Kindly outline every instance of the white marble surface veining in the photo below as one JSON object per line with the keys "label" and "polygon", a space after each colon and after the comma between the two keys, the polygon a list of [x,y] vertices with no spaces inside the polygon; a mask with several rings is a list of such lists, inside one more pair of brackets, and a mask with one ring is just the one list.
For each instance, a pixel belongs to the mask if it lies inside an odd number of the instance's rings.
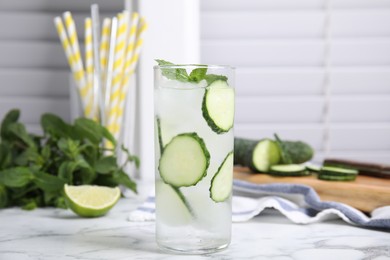
{"label": "white marble surface veining", "polygon": [[[157,248],[154,238],[154,222],[133,223],[126,220],[128,213],[140,203],[140,198],[121,199],[117,206],[105,217],[92,219],[85,219],[77,217],[68,210],[54,209],[40,209],[29,212],[14,208],[0,211],[0,260],[62,259],[66,260],[83,259],[183,259],[183,255],[174,255],[166,253]],[[348,225],[341,221],[336,221],[306,225],[298,225],[292,223],[275,211],[269,210],[249,222],[233,224],[233,232],[232,243],[227,250],[214,254],[199,256],[186,256],[185,259],[276,259],[280,260],[297,259],[343,259],[347,260],[356,259],[373,259],[377,260],[390,259],[390,232],[365,229]]]}

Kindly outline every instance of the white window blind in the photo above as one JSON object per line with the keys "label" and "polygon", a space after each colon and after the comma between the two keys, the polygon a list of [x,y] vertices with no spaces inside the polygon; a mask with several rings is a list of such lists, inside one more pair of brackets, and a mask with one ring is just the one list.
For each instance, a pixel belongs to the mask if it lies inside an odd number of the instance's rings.
{"label": "white window blind", "polygon": [[91,4],[98,3],[100,8],[102,17],[110,16],[123,9],[123,0],[113,0],[109,1],[99,0],[69,0],[65,1],[59,0],[0,0],[0,119],[12,108],[19,108],[22,112],[21,120],[26,123],[29,130],[39,133],[40,114],[47,112],[58,114],[66,120],[70,120],[69,87],[69,69],[65,55],[63,51],[53,22],[53,18],[65,11],[71,11],[75,18],[78,30],[79,39],[83,39],[84,17],[89,15]]}
{"label": "white window blind", "polygon": [[282,138],[303,140],[311,144],[316,150],[315,161],[320,162],[326,157],[335,157],[387,163],[390,163],[390,25],[390,0],[240,0],[201,0],[201,58],[203,63],[229,64],[236,67],[236,119],[235,132],[237,136],[252,138],[272,137],[273,133],[279,133]]}

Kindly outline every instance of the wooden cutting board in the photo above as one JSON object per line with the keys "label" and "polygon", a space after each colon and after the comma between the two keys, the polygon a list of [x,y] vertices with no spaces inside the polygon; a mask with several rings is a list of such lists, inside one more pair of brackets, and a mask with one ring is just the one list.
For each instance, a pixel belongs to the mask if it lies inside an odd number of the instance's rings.
{"label": "wooden cutting board", "polygon": [[325,181],[317,179],[316,175],[301,177],[276,177],[265,174],[252,174],[248,168],[240,167],[235,167],[234,172],[235,179],[245,180],[249,182],[261,184],[278,183],[289,183],[306,185],[312,187],[318,194],[323,201],[334,201],[344,203],[365,212],[370,212],[379,207],[386,206],[390,206],[390,179],[386,179],[367,176],[357,176],[356,181],[346,182]]}

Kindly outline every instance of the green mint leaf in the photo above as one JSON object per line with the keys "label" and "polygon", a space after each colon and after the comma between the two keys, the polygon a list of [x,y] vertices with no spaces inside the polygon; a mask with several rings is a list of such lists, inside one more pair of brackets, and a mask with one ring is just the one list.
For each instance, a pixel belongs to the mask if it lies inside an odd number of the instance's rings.
{"label": "green mint leaf", "polygon": [[78,165],[76,162],[70,161],[64,161],[66,162],[62,162],[59,168],[58,173],[58,177],[62,179],[67,183],[72,184],[73,182],[73,174],[77,169]]}
{"label": "green mint leaf", "polygon": [[20,115],[20,111],[16,109],[12,110],[10,110],[5,116],[1,124],[0,135],[2,139],[7,139],[9,136],[9,132],[8,128],[10,124],[15,123],[18,121]]}
{"label": "green mint leaf", "polygon": [[122,144],[121,146],[121,150],[126,153],[127,157],[127,160],[130,162],[134,162],[137,169],[140,165],[140,161],[138,157],[134,155],[132,155],[128,149]]}
{"label": "green mint leaf", "polygon": [[118,144],[117,143],[114,137],[110,132],[108,129],[103,126],[101,126],[102,131],[103,135],[103,137],[112,143],[114,147]]}
{"label": "green mint leaf", "polygon": [[61,151],[70,159],[74,159],[74,160],[78,157],[79,153],[79,149],[80,145],[79,141],[70,139],[61,138],[57,143],[57,145],[60,151]]}
{"label": "green mint leaf", "polygon": [[95,165],[97,160],[98,160],[101,155],[100,150],[99,152],[99,147],[96,146],[91,144],[84,144],[80,149],[84,158],[88,163],[90,165]]}
{"label": "green mint leaf", "polygon": [[34,183],[30,183],[25,186],[18,188],[9,188],[11,196],[9,197],[13,200],[23,199],[23,197],[27,197],[28,196],[27,194],[31,192],[36,191],[37,188],[35,184]]}
{"label": "green mint leaf", "polygon": [[16,157],[14,162],[19,166],[27,166],[31,163],[32,163],[38,166],[42,166],[44,164],[44,160],[36,150],[35,148],[31,148],[29,147]]}
{"label": "green mint leaf", "polygon": [[120,171],[115,172],[113,176],[113,177],[118,184],[121,184],[128,188],[134,192],[137,193],[136,184],[135,182],[131,180],[129,176],[122,170],[118,170]]}
{"label": "green mint leaf", "polygon": [[115,180],[112,174],[105,174],[103,175],[98,175],[95,181],[95,184],[102,186],[113,187],[115,187],[119,185],[119,184],[116,179]]}
{"label": "green mint leaf", "polygon": [[88,163],[84,158],[80,157],[76,160],[77,166],[77,170],[73,175],[73,184],[78,185],[87,184],[91,184],[96,179],[97,175],[95,170]]}
{"label": "green mint leaf", "polygon": [[51,150],[49,145],[45,145],[42,149],[41,151],[41,155],[42,157],[45,161],[50,159],[51,154]]}
{"label": "green mint leaf", "polygon": [[96,172],[102,174],[106,174],[115,171],[118,167],[117,162],[117,158],[113,156],[107,156],[99,159],[94,166]]}
{"label": "green mint leaf", "polygon": [[3,142],[1,143],[0,144],[0,170],[10,167],[12,163],[12,153],[11,149],[7,143]]}
{"label": "green mint leaf", "polygon": [[22,187],[26,185],[32,181],[34,177],[33,174],[29,168],[25,167],[13,167],[15,168],[11,168],[1,171],[0,172],[0,183],[4,184],[7,187],[15,188]]}
{"label": "green mint leaf", "polygon": [[189,81],[198,83],[199,82],[205,78],[207,72],[207,68],[197,68],[193,70],[192,71],[189,76]]}
{"label": "green mint leaf", "polygon": [[8,125],[8,129],[9,133],[13,135],[19,139],[28,146],[31,147],[36,147],[36,145],[32,137],[28,134],[24,125],[20,123],[12,123]]}
{"label": "green mint leaf", "polygon": [[52,192],[57,192],[62,190],[65,183],[65,181],[56,176],[48,174],[49,173],[39,172],[40,171],[36,172],[35,173],[34,183],[40,188],[45,191]]}
{"label": "green mint leaf", "polygon": [[74,127],[75,131],[80,139],[81,140],[87,139],[87,140],[96,145],[97,145],[102,141],[103,135],[103,131],[101,126],[96,122],[90,119],[84,118],[78,118],[80,119],[76,119]]}
{"label": "green mint leaf", "polygon": [[71,125],[70,125],[66,123],[59,117],[53,114],[43,114],[41,118],[41,125],[43,129],[44,133],[45,133],[51,136],[55,139],[64,138],[76,138],[74,131],[72,129]]}
{"label": "green mint leaf", "polygon": [[7,207],[8,203],[8,193],[7,189],[4,185],[0,184],[0,209],[3,208]]}
{"label": "green mint leaf", "polygon": [[171,65],[175,65],[173,63],[159,59],[156,59],[156,63],[157,62],[159,66],[161,66],[162,75],[169,79],[173,80],[177,80],[183,82],[187,82],[189,81],[189,77],[187,71],[183,68],[164,68],[163,66]]}
{"label": "green mint leaf", "polygon": [[23,206],[22,204],[22,209],[25,210],[33,210],[37,208],[38,206],[36,201],[34,200],[28,200],[28,202],[27,200]]}
{"label": "green mint leaf", "polygon": [[59,193],[60,192],[44,191],[43,193],[43,197],[45,205],[50,205],[54,204],[55,199],[58,197]]}
{"label": "green mint leaf", "polygon": [[56,198],[54,202],[54,206],[57,208],[67,209],[68,208],[65,198],[62,196],[60,196]]}
{"label": "green mint leaf", "polygon": [[204,79],[206,80],[208,85],[212,85],[210,84],[214,82],[214,81],[219,80],[227,81],[228,79],[227,77],[223,75],[209,74],[207,75],[205,75]]}

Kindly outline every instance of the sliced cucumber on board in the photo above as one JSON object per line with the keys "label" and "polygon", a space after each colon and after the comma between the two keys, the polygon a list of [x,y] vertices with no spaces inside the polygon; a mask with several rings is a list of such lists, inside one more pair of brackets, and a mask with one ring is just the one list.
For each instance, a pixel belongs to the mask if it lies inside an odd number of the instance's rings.
{"label": "sliced cucumber on board", "polygon": [[320,172],[321,168],[320,166],[315,165],[311,164],[307,164],[306,167],[307,170],[311,172],[316,172],[316,173]]}
{"label": "sliced cucumber on board", "polygon": [[195,185],[205,176],[206,176],[210,161],[210,155],[202,138],[201,138],[195,133],[184,133],[176,136],[165,146],[159,162],[159,169],[160,175],[164,182],[175,187],[186,187]]}
{"label": "sliced cucumber on board", "polygon": [[233,127],[234,117],[234,89],[229,86],[226,81],[222,80],[216,80],[211,83],[207,88],[205,92],[202,104],[202,110],[203,116],[210,127],[215,133],[221,134],[229,131]]}
{"label": "sliced cucumber on board", "polygon": [[304,165],[292,164],[289,164],[285,165],[274,165],[270,167],[270,174],[277,176],[305,176],[310,175],[310,172],[307,171],[305,166]]}
{"label": "sliced cucumber on board", "polygon": [[343,176],[329,175],[323,174],[319,174],[318,177],[318,179],[330,181],[352,181],[356,179],[356,175]]}
{"label": "sliced cucumber on board", "polygon": [[244,166],[250,167],[252,171],[257,172],[268,172],[270,167],[271,166],[279,163],[280,159],[280,153],[278,145],[272,140],[268,139],[264,139],[259,141],[255,140],[250,140],[236,137],[234,140],[234,163]]}
{"label": "sliced cucumber on board", "polygon": [[340,168],[338,167],[337,167],[326,166],[322,167],[318,175],[318,178],[322,180],[337,181],[351,181],[355,180],[357,175],[358,175],[358,171],[353,169]]}
{"label": "sliced cucumber on board", "polygon": [[344,176],[355,175],[355,177],[358,173],[358,171],[353,169],[349,169],[338,167],[325,166],[321,168],[320,173],[323,174],[340,176]]}
{"label": "sliced cucumber on board", "polygon": [[225,158],[222,163],[213,177],[211,181],[210,192],[210,196],[213,201],[218,202],[222,202],[229,198],[232,189],[233,175],[233,165],[234,157],[233,152],[230,152]]}

